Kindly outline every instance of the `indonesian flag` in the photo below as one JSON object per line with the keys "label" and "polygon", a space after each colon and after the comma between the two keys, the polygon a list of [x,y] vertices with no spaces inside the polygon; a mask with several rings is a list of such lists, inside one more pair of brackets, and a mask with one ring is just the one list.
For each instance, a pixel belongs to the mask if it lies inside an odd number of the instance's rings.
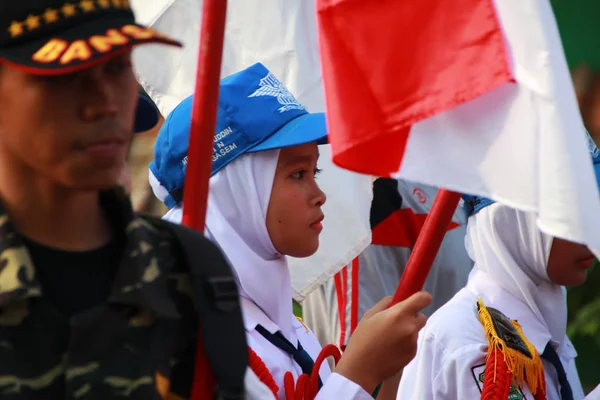
{"label": "indonesian flag", "polygon": [[[316,11],[314,2],[305,0],[229,0],[222,68],[222,76],[230,75],[259,61],[268,67],[310,112],[324,111],[324,98],[318,49]],[[325,220],[318,253],[302,260],[290,258],[289,266],[291,273],[294,298],[299,301],[349,263],[363,251],[371,241],[369,214],[372,196],[372,178],[339,168],[332,163],[329,146],[321,146],[319,165],[323,170],[318,181],[328,198],[324,206]],[[142,46],[134,50],[134,61],[138,80],[165,116],[182,100],[193,93],[196,70],[202,7],[202,0],[131,0],[138,21],[149,25],[183,42],[184,48],[173,51],[165,46]]]}
{"label": "indonesian flag", "polygon": [[320,46],[333,161],[345,169],[379,176],[401,178],[460,192],[485,196],[523,210],[537,212],[539,228],[551,235],[586,244],[594,250],[600,250],[600,202],[585,131],[549,0],[425,0],[413,1],[391,0],[317,0]]}

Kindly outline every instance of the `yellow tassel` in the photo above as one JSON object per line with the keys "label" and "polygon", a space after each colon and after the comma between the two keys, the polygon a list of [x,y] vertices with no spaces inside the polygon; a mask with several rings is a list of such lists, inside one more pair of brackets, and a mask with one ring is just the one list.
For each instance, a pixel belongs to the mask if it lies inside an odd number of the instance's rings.
{"label": "yellow tassel", "polygon": [[[521,352],[506,345],[504,341],[499,337],[494,327],[491,314],[483,303],[482,299],[478,299],[478,317],[484,328],[488,344],[488,357],[493,353],[492,349],[499,349],[504,355],[504,360],[510,373],[513,377],[513,384],[518,387],[522,388],[525,383],[530,390],[532,394],[536,395],[538,388],[545,391],[543,386],[544,378],[544,371],[540,356],[533,345],[526,338],[519,323],[511,320],[512,323],[529,352],[532,356],[531,358]],[[496,379],[496,371],[494,371],[494,382]]]}

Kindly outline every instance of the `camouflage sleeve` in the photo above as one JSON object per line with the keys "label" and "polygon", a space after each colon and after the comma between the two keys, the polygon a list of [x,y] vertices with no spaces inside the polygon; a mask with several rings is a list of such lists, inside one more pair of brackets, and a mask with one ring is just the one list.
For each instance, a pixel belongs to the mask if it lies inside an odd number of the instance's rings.
{"label": "camouflage sleeve", "polygon": [[188,399],[190,397],[193,380],[194,372],[196,341],[195,336],[188,344],[179,361],[173,366],[171,374],[171,383],[170,390],[173,395],[178,396],[184,399]]}

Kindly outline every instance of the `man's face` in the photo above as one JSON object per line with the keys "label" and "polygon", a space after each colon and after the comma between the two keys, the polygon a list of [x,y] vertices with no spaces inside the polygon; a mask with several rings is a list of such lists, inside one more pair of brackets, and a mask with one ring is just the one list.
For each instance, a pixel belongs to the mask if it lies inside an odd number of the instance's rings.
{"label": "man's face", "polygon": [[137,102],[138,87],[132,70],[131,57],[129,51],[95,67],[74,74],[55,77],[34,76],[6,66],[0,67],[0,155],[4,160],[4,164],[19,173],[35,178],[40,177],[67,188],[96,190],[113,186],[117,183],[123,169],[130,140],[132,136],[134,115]]}

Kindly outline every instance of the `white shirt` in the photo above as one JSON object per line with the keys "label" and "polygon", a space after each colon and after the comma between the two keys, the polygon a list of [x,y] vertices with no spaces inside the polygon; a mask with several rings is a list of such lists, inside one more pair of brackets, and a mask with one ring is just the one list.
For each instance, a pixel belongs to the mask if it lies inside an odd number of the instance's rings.
{"label": "white shirt", "polygon": [[[241,296],[241,304],[248,345],[265,363],[279,388],[278,399],[286,399],[283,382],[284,374],[288,371],[292,372],[295,383],[302,372],[300,367],[291,356],[273,345],[255,329],[259,324],[272,334],[279,330],[276,324],[266,316],[258,306],[250,300]],[[327,362],[323,362],[319,372],[323,385],[315,400],[373,400],[372,396],[355,383],[340,375],[331,372]],[[314,361],[321,351],[321,346],[311,331],[293,316],[294,321],[292,343],[296,348],[299,342]]]}
{"label": "white shirt", "polygon": [[[412,251],[412,234],[420,232],[425,215],[429,213],[438,188],[402,180],[398,180],[398,193],[402,200],[401,207],[402,212],[394,215],[402,221],[404,231],[397,233],[399,237],[406,237],[407,247],[386,246],[375,244],[369,245],[359,257],[357,261],[346,266],[347,273],[337,273],[341,279],[347,278],[346,284],[336,286],[333,276],[320,287],[309,294],[302,303],[305,323],[312,328],[320,343],[347,344],[352,330],[352,315],[357,315],[357,322],[370,309],[385,296],[393,296]],[[467,217],[462,205],[455,210],[452,222],[459,225],[446,233],[440,248],[425,282],[423,289],[432,294],[433,302],[421,312],[429,316],[454,296],[467,282],[473,263],[467,254],[464,243]],[[353,288],[357,288],[357,293],[353,293]]]}
{"label": "white shirt", "polygon": [[600,400],[600,385],[599,385],[584,399],[587,400]]}
{"label": "white shirt", "polygon": [[[464,288],[445,305],[432,315],[419,335],[417,355],[404,370],[397,397],[398,400],[423,399],[442,399],[449,400],[480,399],[483,384],[479,378],[484,369],[488,346],[482,325],[477,316],[476,303],[478,298],[482,298],[485,305],[497,309],[513,320],[518,320],[527,339],[541,352],[539,347],[549,335],[547,329],[540,324],[526,304],[502,289],[483,272],[478,271]],[[573,400],[582,400],[585,396],[578,375],[575,364],[576,351],[566,335],[563,341],[556,349],[567,375],[568,380],[573,391]],[[547,400],[560,400],[559,385],[554,367],[543,360],[546,382]],[[533,399],[531,392],[526,387],[519,391],[523,399]]]}

